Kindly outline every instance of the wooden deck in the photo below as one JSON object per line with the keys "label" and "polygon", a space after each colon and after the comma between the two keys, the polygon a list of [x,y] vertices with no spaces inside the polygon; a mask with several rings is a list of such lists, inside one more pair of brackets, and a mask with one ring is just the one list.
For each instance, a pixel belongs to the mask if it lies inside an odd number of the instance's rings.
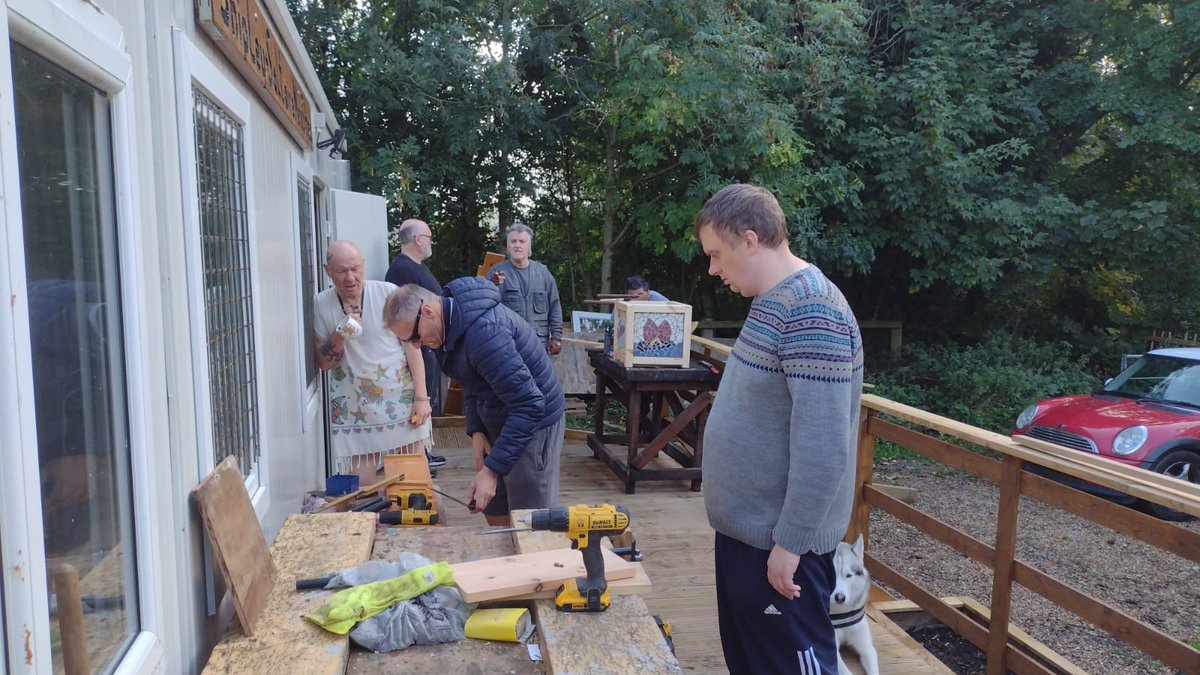
{"label": "wooden deck", "polygon": [[[634,495],[624,495],[622,485],[581,441],[568,441],[561,464],[561,504],[592,503],[613,503],[628,507],[638,547],[645,555],[643,563],[654,584],[654,591],[644,597],[650,610],[671,622],[678,661],[686,673],[726,673],[717,626],[713,566],[713,535],[705,517],[702,493],[691,492],[688,481],[643,482]],[[891,675],[910,675],[951,672],[881,613],[871,612],[872,630],[882,672]],[[469,441],[461,427],[435,428],[436,452],[447,457],[447,466],[438,470],[435,486],[463,499],[474,472]],[[450,524],[478,523],[483,528],[483,518],[469,515],[465,507],[443,498],[444,515]],[[855,659],[849,656],[848,663],[855,672],[861,672]]]}

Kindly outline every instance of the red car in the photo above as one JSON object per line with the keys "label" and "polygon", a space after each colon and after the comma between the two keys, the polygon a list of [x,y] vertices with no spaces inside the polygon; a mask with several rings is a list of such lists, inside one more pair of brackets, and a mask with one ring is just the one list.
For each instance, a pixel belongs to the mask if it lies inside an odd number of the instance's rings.
{"label": "red car", "polygon": [[[1157,349],[1144,355],[1093,394],[1049,399],[1030,406],[1019,414],[1013,435],[1025,435],[1194,483],[1200,483],[1200,348]],[[1128,495],[1067,479],[1072,485],[1126,502],[1136,501]],[[1146,503],[1151,512],[1164,519],[1183,520],[1185,515],[1162,506]]]}

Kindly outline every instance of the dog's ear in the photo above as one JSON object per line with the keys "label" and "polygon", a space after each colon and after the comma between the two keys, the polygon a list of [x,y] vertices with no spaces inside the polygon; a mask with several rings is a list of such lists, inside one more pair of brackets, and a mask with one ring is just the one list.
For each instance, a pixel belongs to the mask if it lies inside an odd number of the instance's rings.
{"label": "dog's ear", "polygon": [[860,558],[863,556],[864,548],[864,543],[863,538],[861,533],[859,533],[856,538],[854,544],[852,545],[852,549],[855,555]]}

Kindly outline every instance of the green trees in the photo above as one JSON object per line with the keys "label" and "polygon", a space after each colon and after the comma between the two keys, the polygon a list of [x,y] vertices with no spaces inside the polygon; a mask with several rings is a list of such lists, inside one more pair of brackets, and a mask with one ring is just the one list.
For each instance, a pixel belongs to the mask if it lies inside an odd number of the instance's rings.
{"label": "green trees", "polygon": [[1110,340],[1113,332],[1194,325],[1200,308],[1200,174],[1200,2],[976,0],[972,2],[886,1],[547,0],[482,2],[292,0],[293,13],[351,142],[355,186],[387,195],[395,213],[429,218],[440,240],[434,269],[443,278],[472,271],[484,249],[497,249],[496,229],[519,217],[536,229],[535,256],[553,266],[568,305],[613,287],[624,274],[643,273],[670,296],[694,303],[697,317],[739,317],[745,303],[712,284],[690,232],[691,219],[708,195],[731,181],[756,182],[777,191],[789,218],[795,249],[840,279],[861,318],[903,319],[913,334],[971,340],[996,332],[1085,342]]}

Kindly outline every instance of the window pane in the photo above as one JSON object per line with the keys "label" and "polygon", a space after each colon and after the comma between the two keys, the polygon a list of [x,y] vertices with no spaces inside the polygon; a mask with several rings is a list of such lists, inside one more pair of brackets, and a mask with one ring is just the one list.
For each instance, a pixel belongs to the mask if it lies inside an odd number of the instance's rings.
{"label": "window pane", "polygon": [[312,197],[312,189],[309,183],[302,179],[297,179],[298,219],[300,246],[301,295],[303,310],[303,334],[300,342],[305,358],[305,386],[311,385],[319,373],[313,350],[309,348],[314,332],[313,298],[317,295],[316,280],[316,255]]}
{"label": "window pane", "polygon": [[[50,582],[53,661],[56,673],[64,669],[58,607],[82,601],[86,650],[92,672],[103,672],[121,656],[138,630],[131,492],[130,454],[121,332],[122,318],[117,261],[108,104],[104,94],[14,42],[12,56],[30,321],[30,333],[47,573]],[[69,597],[63,575],[78,574],[81,597]]]}
{"label": "window pane", "polygon": [[236,456],[244,475],[256,474],[260,449],[248,221],[244,161],[244,138],[241,126],[200,89],[194,88],[194,117],[199,207],[204,284],[212,423],[214,466],[230,455]]}

